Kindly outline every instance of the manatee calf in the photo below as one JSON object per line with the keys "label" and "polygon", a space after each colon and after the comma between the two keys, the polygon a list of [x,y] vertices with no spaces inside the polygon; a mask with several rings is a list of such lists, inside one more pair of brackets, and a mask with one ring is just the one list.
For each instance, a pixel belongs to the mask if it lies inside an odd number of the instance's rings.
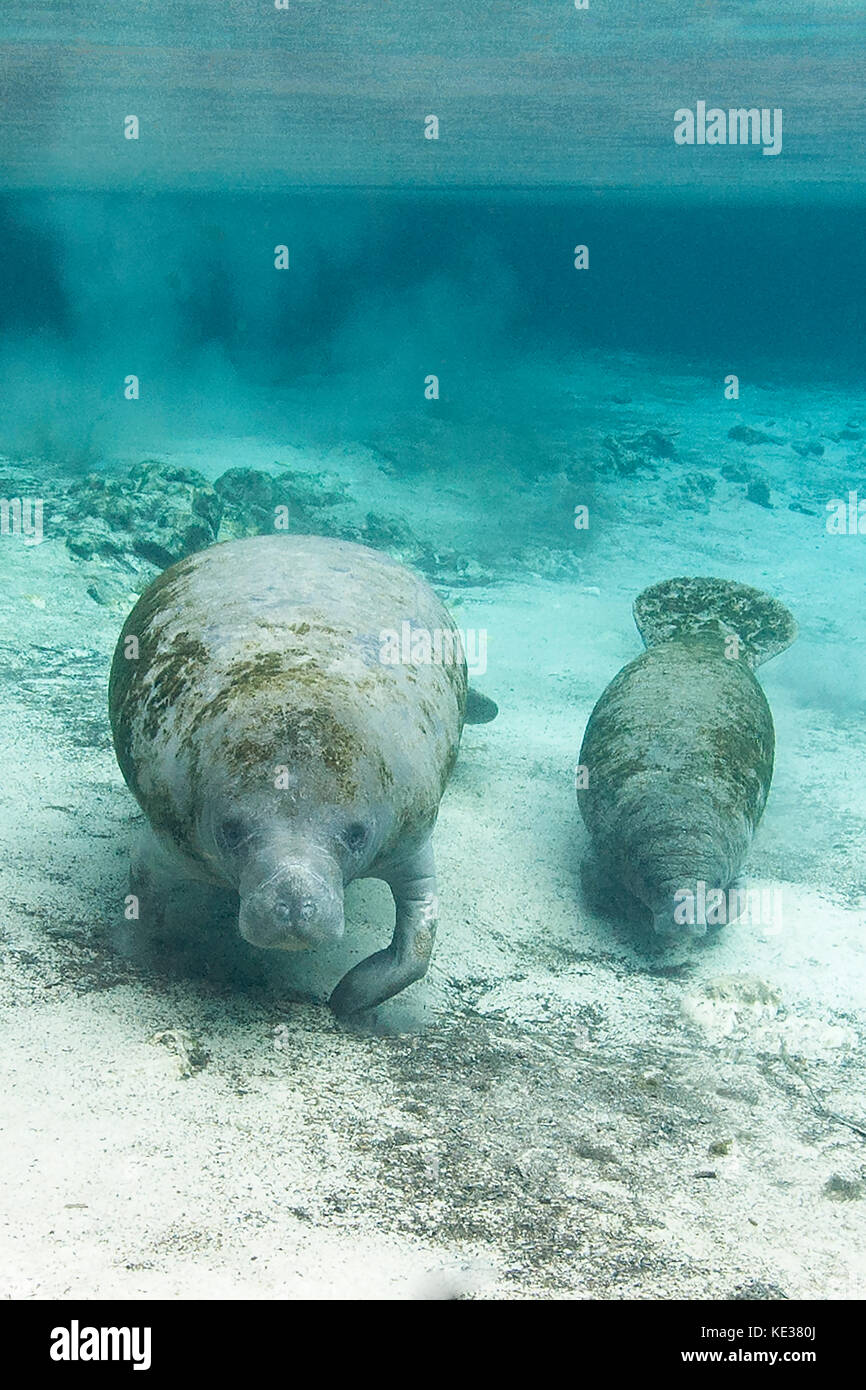
{"label": "manatee calf", "polygon": [[[354,878],[377,877],[389,883],[397,908],[392,944],[355,966],[336,987],[330,1004],[347,1014],[375,1005],[425,975],[438,917],[431,835],[465,721],[484,722],[497,712],[494,703],[467,691],[466,661],[451,616],[427,584],[385,555],[359,545],[319,537],[270,535],[215,545],[170,567],[145,590],[123,627],[112,664],[109,698],[115,749],[123,775],[154,831],[133,861],[132,890],[151,921],[162,921],[173,890],[189,879],[215,884],[238,892],[240,934],[256,946],[291,950],[335,941],[344,934],[343,889]],[[398,660],[382,637],[401,633],[404,653]]]}
{"label": "manatee calf", "polygon": [[683,904],[698,901],[711,890],[728,890],[741,869],[767,799],[774,763],[774,728],[769,705],[752,669],[791,645],[798,629],[785,606],[755,589],[740,584],[708,578],[678,578],[644,590],[634,605],[635,620],[647,649],[616,675],[599,699],[588,721],[579,758],[578,804],[600,862],[609,876],[651,910],[656,932],[705,934],[705,922],[689,920]]}

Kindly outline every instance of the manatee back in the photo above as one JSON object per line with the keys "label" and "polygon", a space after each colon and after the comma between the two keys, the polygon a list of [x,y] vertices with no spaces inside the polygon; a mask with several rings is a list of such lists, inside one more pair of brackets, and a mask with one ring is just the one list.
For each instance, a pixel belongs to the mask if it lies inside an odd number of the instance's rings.
{"label": "manatee back", "polygon": [[643,591],[634,604],[635,622],[647,648],[678,638],[701,638],[706,643],[722,647],[734,637],[738,640],[741,656],[754,668],[786,649],[797,637],[797,625],[789,610],[779,601],[755,588],[735,582],[706,577],[681,577],[661,582]]}
{"label": "manatee back", "polygon": [[[303,765],[316,798],[342,806],[361,795],[399,802],[397,820],[433,818],[457,750],[466,699],[466,666],[458,638],[456,659],[448,661],[383,660],[383,633],[456,632],[452,618],[425,581],[381,553],[347,542],[309,536],[266,536],[216,545],[169,568],[146,589],[126,621],[113,660],[108,702],[116,750],[123,775],[149,817],[179,839],[194,817],[205,785],[262,786],[263,770],[278,764]],[[131,637],[138,643],[138,659],[127,657]]]}

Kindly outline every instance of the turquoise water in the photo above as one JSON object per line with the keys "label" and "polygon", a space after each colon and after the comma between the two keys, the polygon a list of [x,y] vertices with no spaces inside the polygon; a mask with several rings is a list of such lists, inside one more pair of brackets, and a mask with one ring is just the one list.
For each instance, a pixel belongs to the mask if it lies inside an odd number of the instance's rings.
{"label": "turquoise water", "polygon": [[[519,427],[549,405],[551,374],[568,374],[578,394],[585,360],[596,352],[637,354],[675,370],[722,377],[736,371],[745,387],[780,382],[863,389],[866,267],[861,205],[694,202],[569,191],[390,191],[299,191],[258,196],[106,193],[6,194],[0,203],[0,239],[8,274],[1,307],[5,407],[0,445],[26,448],[47,428],[74,463],[77,449],[108,461],[123,444],[154,445],[164,431],[291,427],[331,441],[418,413],[427,374],[440,377],[440,397],[427,414],[458,413],[467,426],[491,407]],[[143,383],[133,410],[123,396],[122,380],[133,370]],[[589,269],[574,269],[576,245],[588,246]],[[288,247],[289,269],[275,270],[278,246]],[[37,421],[31,408],[34,391],[41,401]]]}

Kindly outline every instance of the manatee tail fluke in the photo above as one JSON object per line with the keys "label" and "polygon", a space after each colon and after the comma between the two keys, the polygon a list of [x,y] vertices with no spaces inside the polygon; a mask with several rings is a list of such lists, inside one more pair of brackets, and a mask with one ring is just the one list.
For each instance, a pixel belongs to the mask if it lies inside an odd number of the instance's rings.
{"label": "manatee tail fluke", "polygon": [[464,719],[465,724],[484,724],[492,721],[498,715],[498,707],[496,703],[473,688],[468,687]]}
{"label": "manatee tail fluke", "polygon": [[661,582],[643,591],[634,603],[635,622],[647,648],[677,638],[693,637],[724,642],[736,637],[741,645],[737,653],[754,668],[786,649],[797,637],[797,625],[789,610],[780,602],[760,590],[735,582],[706,577],[682,577]]}

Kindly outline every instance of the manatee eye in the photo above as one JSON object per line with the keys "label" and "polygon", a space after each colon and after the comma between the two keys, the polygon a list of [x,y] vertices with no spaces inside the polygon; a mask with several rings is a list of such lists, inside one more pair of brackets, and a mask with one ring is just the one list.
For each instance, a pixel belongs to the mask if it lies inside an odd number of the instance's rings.
{"label": "manatee eye", "polygon": [[346,829],[343,836],[345,842],[348,848],[354,853],[362,849],[366,843],[368,838],[367,828],[361,822],[353,822]]}
{"label": "manatee eye", "polygon": [[249,837],[249,829],[245,822],[239,818],[228,818],[220,825],[220,838],[226,849],[231,850],[238,848],[241,843]]}

